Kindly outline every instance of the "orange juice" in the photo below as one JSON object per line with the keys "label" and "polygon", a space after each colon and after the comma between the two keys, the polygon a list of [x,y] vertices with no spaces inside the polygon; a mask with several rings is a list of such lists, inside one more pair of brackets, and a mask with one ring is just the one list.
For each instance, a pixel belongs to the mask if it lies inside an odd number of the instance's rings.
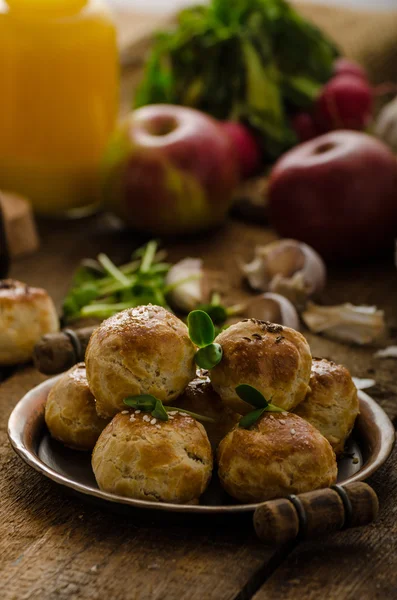
{"label": "orange juice", "polygon": [[34,208],[39,214],[58,215],[78,211],[98,202],[98,173],[103,152],[117,117],[119,80],[118,59],[115,28],[107,10],[100,0],[0,0],[0,188],[18,192],[31,199]]}

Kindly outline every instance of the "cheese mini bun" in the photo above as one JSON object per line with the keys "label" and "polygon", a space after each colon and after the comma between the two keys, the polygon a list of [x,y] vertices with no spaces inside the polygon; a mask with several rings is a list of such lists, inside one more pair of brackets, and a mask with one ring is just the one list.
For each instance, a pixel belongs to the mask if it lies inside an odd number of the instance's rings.
{"label": "cheese mini bun", "polygon": [[0,365],[13,365],[29,361],[32,357],[34,346],[44,334],[57,332],[59,328],[59,321],[54,304],[48,294],[44,289],[30,287],[18,281],[9,279],[0,281]]}
{"label": "cheese mini bun", "polygon": [[79,363],[64,374],[61,377],[51,389],[47,401],[45,411],[45,421],[52,437],[72,448],[80,450],[92,450],[100,434],[109,421],[98,417],[95,406],[95,399],[88,386],[85,367],[84,363]]}
{"label": "cheese mini bun", "polygon": [[296,415],[288,413],[272,413],[266,412],[255,425],[248,429],[243,429],[237,426],[221,442],[218,451],[219,477],[222,485],[229,494],[241,502],[250,503],[260,502],[293,494],[297,494],[329,486],[335,483],[337,475],[336,457],[328,441],[310,424]]}
{"label": "cheese mini bun", "polygon": [[206,431],[212,447],[216,449],[220,442],[225,436],[240,420],[241,416],[233,411],[223,403],[219,395],[214,391],[212,386],[208,377],[203,378],[197,378],[189,383],[185,391],[177,400],[174,404],[177,407],[214,419],[215,423],[205,422],[202,423]]}
{"label": "cheese mini bun", "polygon": [[223,357],[219,364],[209,373],[213,387],[225,403],[238,413],[245,414],[253,408],[241,400],[234,391],[239,384],[248,384],[259,390],[267,400],[286,410],[291,410],[303,400],[308,392],[312,358],[309,345],[303,336],[294,329],[254,319],[250,319],[236,323],[221,333],[214,341],[223,347]]}
{"label": "cheese mini bun", "polygon": [[87,376],[90,388],[96,398],[98,414],[105,417],[111,417],[124,408],[123,401],[126,397],[149,393],[167,404],[180,395],[188,384],[195,376],[195,366],[194,362],[195,348],[189,338],[187,326],[170,312],[159,306],[148,305],[122,311],[102,323],[92,334],[86,353]]}
{"label": "cheese mini bun", "polygon": [[302,403],[296,408],[294,412],[309,422],[325,436],[332,446],[337,455],[343,452],[345,443],[353,428],[356,418],[359,413],[359,405],[357,391],[349,372],[345,367],[324,359],[313,359],[310,386],[311,390]]}
{"label": "cheese mini bun", "polygon": [[203,426],[193,418],[176,412],[170,415],[170,420],[166,422],[154,419],[149,413],[123,412],[116,415],[100,436],[94,449],[92,457],[92,466],[99,488],[107,492],[136,499],[183,504],[197,501],[206,488],[211,477],[213,463],[211,446]]}

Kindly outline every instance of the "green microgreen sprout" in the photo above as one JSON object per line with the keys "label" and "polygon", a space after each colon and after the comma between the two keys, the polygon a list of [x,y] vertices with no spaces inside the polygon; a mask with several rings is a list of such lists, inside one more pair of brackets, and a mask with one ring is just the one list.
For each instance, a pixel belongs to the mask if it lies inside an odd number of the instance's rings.
{"label": "green microgreen sprout", "polygon": [[210,370],[216,366],[221,361],[223,354],[222,347],[217,343],[213,343],[216,336],[215,328],[212,319],[205,311],[199,310],[195,310],[188,314],[188,324],[189,336],[191,340],[199,349],[196,353],[195,358],[196,364],[201,368]]}
{"label": "green microgreen sprout", "polygon": [[134,396],[125,398],[123,402],[128,407],[140,410],[143,412],[148,412],[155,418],[161,421],[169,421],[168,413],[173,412],[178,412],[189,415],[197,420],[202,422],[215,423],[215,419],[198,414],[184,409],[170,406],[164,406],[161,400],[158,399],[154,396],[147,394]]}
{"label": "green microgreen sprout", "polygon": [[189,336],[192,342],[199,348],[204,348],[212,343],[215,338],[215,329],[211,318],[208,313],[201,310],[196,310],[189,313],[188,318],[188,322]]}
{"label": "green microgreen sprout", "polygon": [[165,262],[166,254],[165,250],[158,250],[158,242],[153,240],[133,253],[131,261],[119,267],[114,264],[108,256],[102,253],[96,259],[85,259],[75,274],[72,286],[64,300],[63,309],[65,320],[69,322],[83,317],[102,318],[107,318],[122,310],[146,304],[156,304],[168,308],[166,297],[165,284],[166,277],[171,265]]}
{"label": "green microgreen sprout", "polygon": [[212,343],[205,347],[200,349],[196,352],[195,359],[197,366],[205,370],[209,370],[216,366],[221,360],[223,355],[223,351],[221,345],[217,343]]}
{"label": "green microgreen sprout", "polygon": [[238,426],[245,429],[248,429],[258,421],[264,412],[284,412],[284,409],[278,407],[268,402],[259,390],[248,384],[241,384],[235,388],[235,390],[240,399],[256,408],[241,419]]}

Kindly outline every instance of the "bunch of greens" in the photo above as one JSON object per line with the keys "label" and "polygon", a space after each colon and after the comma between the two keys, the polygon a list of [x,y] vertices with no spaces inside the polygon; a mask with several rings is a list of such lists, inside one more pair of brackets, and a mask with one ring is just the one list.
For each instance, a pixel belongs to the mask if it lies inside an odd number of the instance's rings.
{"label": "bunch of greens", "polygon": [[222,348],[219,343],[213,343],[216,336],[215,328],[211,318],[208,313],[201,310],[195,310],[188,314],[188,324],[189,336],[191,340],[199,349],[196,353],[195,360],[198,367],[205,369],[212,369],[221,361],[223,353]]}
{"label": "bunch of greens", "polygon": [[257,422],[264,412],[282,412],[285,410],[268,402],[262,394],[262,393],[252,386],[247,384],[238,385],[235,390],[240,399],[256,408],[241,419],[239,423],[239,427],[248,429]]}
{"label": "bunch of greens", "polygon": [[311,105],[323,84],[330,78],[337,50],[321,31],[301,17],[285,0],[213,0],[209,5],[185,9],[179,15],[176,29],[159,34],[147,64],[144,78],[135,98],[135,107],[158,103],[169,103],[190,106],[208,113],[219,119],[238,120],[245,123],[258,133],[266,158],[273,159],[296,142],[296,138],[289,124],[288,114]]}
{"label": "bunch of greens", "polygon": [[167,307],[165,277],[171,265],[163,261],[166,255],[164,251],[158,251],[157,241],[150,241],[147,245],[135,251],[128,264],[118,267],[104,254],[100,254],[96,260],[85,260],[77,271],[74,277],[72,285],[63,303],[63,309],[64,317],[67,322],[80,318],[89,317],[105,319],[122,310],[150,303]]}
{"label": "bunch of greens", "polygon": [[124,399],[124,404],[131,408],[144,412],[148,412],[156,419],[163,421],[169,421],[168,412],[179,412],[191,416],[199,421],[204,422],[215,423],[214,419],[183,409],[169,406],[164,406],[160,399],[148,394],[143,395],[133,396]]}
{"label": "bunch of greens", "polygon": [[[166,251],[158,249],[157,241],[153,240],[146,245],[138,249],[132,254],[130,262],[118,268],[105,254],[99,254],[97,260],[85,259],[75,273],[71,287],[63,303],[63,316],[66,323],[82,318],[90,318],[105,319],[123,310],[150,303],[172,310],[168,305],[169,294],[176,287],[186,282],[190,277],[185,278],[167,285],[166,276],[172,265],[164,261],[166,257]],[[200,306],[200,310],[208,313],[216,325],[216,333],[220,332],[228,317],[234,315],[242,307],[238,306],[227,308],[222,305],[219,294],[213,293],[210,303]],[[210,318],[211,328],[215,331]]]}

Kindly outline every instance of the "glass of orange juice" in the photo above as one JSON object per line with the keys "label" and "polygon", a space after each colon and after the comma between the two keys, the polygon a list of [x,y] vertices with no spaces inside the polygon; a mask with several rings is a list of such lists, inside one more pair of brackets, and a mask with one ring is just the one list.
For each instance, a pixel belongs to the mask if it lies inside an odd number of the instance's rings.
{"label": "glass of orange juice", "polygon": [[36,212],[43,215],[53,216],[85,214],[99,203],[99,173],[102,154],[116,121],[118,109],[119,74],[116,32],[108,10],[101,0],[0,0],[0,189],[18,192],[30,199]]}

